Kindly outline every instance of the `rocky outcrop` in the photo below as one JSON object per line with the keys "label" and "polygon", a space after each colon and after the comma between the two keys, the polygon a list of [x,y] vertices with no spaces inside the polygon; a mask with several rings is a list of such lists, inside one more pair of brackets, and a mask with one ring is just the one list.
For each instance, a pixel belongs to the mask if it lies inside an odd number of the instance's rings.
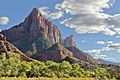
{"label": "rocky outcrop", "polygon": [[76,43],[74,39],[73,35],[71,35],[67,37],[63,40],[62,44],[65,46],[66,50],[67,49],[73,53],[73,57],[74,57],[82,61],[89,62],[94,62],[95,60],[93,57],[86,53],[82,51],[78,48],[77,47]]}
{"label": "rocky outcrop", "polygon": [[77,48],[78,47],[73,46],[71,47],[66,47],[66,49],[67,49],[73,53],[73,57],[75,57],[80,60],[83,61],[87,62],[91,62],[92,63],[97,61],[93,58],[93,57],[86,53]]}
{"label": "rocky outcrop", "polygon": [[7,41],[6,42],[6,38],[1,34],[0,35],[0,56],[3,52],[4,53],[6,54],[6,58],[10,58],[9,53],[10,52],[12,52],[20,55],[20,59],[26,61],[32,61],[32,59],[31,59],[24,54],[14,46],[10,43]]}
{"label": "rocky outcrop", "polygon": [[68,56],[61,61],[67,61],[71,63],[76,63],[80,61],[80,60],[74,57]]}
{"label": "rocky outcrop", "polygon": [[36,54],[31,57],[38,60],[46,61],[50,61],[49,60],[51,61],[60,62],[65,58],[69,56],[71,56],[69,57],[73,56],[72,52],[71,52],[59,44],[56,44],[54,45],[48,49],[44,51],[42,51],[44,52],[40,54]]}
{"label": "rocky outcrop", "polygon": [[71,35],[67,37],[63,40],[62,44],[66,47],[76,46],[76,43],[73,37],[73,35]]}
{"label": "rocky outcrop", "polygon": [[[6,36],[7,40],[14,44],[17,47],[23,52],[28,53],[26,52],[31,52],[32,54],[32,50],[34,50],[36,48],[40,49],[39,48],[41,47],[38,47],[36,43],[33,42],[37,41],[39,43],[38,39],[42,38],[41,37],[46,39],[46,41],[47,39],[49,43],[53,44],[57,43],[61,43],[61,34],[56,25],[55,25],[44,18],[45,17],[41,15],[40,11],[36,8],[34,8],[30,14],[25,18],[24,22],[20,23],[20,24],[13,27],[7,30],[4,30],[0,33]],[[42,51],[42,50],[43,49],[39,50]],[[51,46],[46,46],[49,47]],[[26,48],[27,47],[29,48]]]}

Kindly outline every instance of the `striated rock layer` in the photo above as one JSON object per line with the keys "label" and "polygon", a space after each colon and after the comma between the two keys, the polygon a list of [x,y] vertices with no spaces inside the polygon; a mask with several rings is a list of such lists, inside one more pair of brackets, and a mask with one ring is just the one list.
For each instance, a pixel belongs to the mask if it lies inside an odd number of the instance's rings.
{"label": "striated rock layer", "polygon": [[7,41],[6,42],[6,38],[1,34],[0,35],[0,55],[4,53],[5,53],[5,57],[8,58],[10,58],[9,54],[10,56],[9,52],[14,52],[15,54],[19,54],[20,55],[20,59],[26,61],[32,61],[32,59],[28,57],[19,50],[17,48]]}

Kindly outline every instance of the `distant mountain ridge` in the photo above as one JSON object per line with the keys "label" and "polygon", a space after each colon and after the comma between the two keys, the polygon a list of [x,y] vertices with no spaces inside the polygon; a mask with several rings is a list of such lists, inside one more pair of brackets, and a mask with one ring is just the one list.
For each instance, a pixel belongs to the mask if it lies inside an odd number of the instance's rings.
{"label": "distant mountain ridge", "polygon": [[120,63],[113,62],[104,60],[105,59],[98,59],[97,63],[98,62],[100,64],[107,64],[110,65],[108,64],[119,65],[120,67]]}

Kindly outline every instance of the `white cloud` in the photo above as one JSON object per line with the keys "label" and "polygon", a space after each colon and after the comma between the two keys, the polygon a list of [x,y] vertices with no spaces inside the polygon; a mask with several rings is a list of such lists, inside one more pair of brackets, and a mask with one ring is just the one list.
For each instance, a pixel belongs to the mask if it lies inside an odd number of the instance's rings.
{"label": "white cloud", "polygon": [[99,49],[93,49],[85,51],[86,52],[90,53],[101,54],[101,50]]}
{"label": "white cloud", "polygon": [[82,34],[87,33],[103,33],[107,35],[111,35],[111,36],[119,32],[120,32],[120,28],[119,31],[114,28],[113,29],[113,24],[114,26],[118,26],[119,23],[120,25],[120,22],[118,21],[120,21],[118,17],[120,16],[118,15],[116,15],[112,16],[107,14],[103,12],[103,8],[108,8],[112,6],[115,1],[113,0],[113,4],[112,2],[111,4],[109,0],[64,0],[61,4],[57,4],[55,7],[55,9],[62,11],[68,14],[70,14],[73,16],[62,21],[60,22],[63,24],[71,28],[75,28],[75,31]]}
{"label": "white cloud", "polygon": [[49,17],[50,13],[49,8],[45,6],[43,6],[39,8],[40,13],[47,18]]}
{"label": "white cloud", "polygon": [[120,35],[119,35],[117,36],[116,37],[116,38],[120,38]]}
{"label": "white cloud", "polygon": [[95,43],[100,44],[107,44],[103,41],[98,41]]}
{"label": "white cloud", "polygon": [[61,11],[57,11],[53,13],[50,11],[49,12],[49,8],[45,6],[43,6],[39,8],[40,13],[47,18],[54,19],[52,20],[57,19],[58,19],[62,17],[63,16],[63,12]]}
{"label": "white cloud", "polygon": [[109,41],[105,43],[109,44],[112,44],[114,42],[112,41]]}
{"label": "white cloud", "polygon": [[115,51],[120,52],[120,43],[114,43],[110,44],[107,46],[110,52],[111,51]]}
{"label": "white cloud", "polygon": [[94,49],[84,51],[90,53],[96,53],[94,54],[100,55],[105,52],[116,51],[116,52],[120,52],[120,43],[116,43],[112,41],[108,41],[106,42],[102,41],[98,41],[95,43],[106,46],[99,49]]}
{"label": "white cloud", "polygon": [[63,17],[63,12],[62,11],[58,11],[55,13],[51,13],[50,16],[51,19],[58,19],[62,17]]}
{"label": "white cloud", "polygon": [[[48,17],[46,18],[54,19],[58,19],[60,18],[65,19],[60,22],[62,24],[63,24],[68,27],[73,28],[74,28],[76,32],[81,34],[88,33],[102,33],[106,35],[110,35],[111,36],[115,34],[120,34],[120,14],[110,15],[104,12],[102,8],[107,9],[113,6],[115,2],[115,0],[64,0],[63,2],[55,5],[55,11],[53,12],[50,11],[48,7],[44,6],[39,8],[39,9],[42,13],[44,15]],[[66,18],[63,16],[66,14],[67,14],[71,17]]]}
{"label": "white cloud", "polygon": [[108,42],[102,41],[97,41],[96,44],[104,45],[104,47],[96,49],[95,48],[93,49],[87,50],[84,52],[91,53],[95,54],[95,58],[99,59],[97,58],[99,58],[107,60],[111,60],[115,61],[115,59],[114,58],[110,58],[106,55],[102,55],[106,52],[111,52],[112,51],[120,53],[120,43],[115,42],[111,41],[106,41]]}
{"label": "white cloud", "polygon": [[82,39],[82,43],[85,43],[87,41],[83,40]]}
{"label": "white cloud", "polygon": [[108,44],[112,44],[114,42],[112,41],[106,41],[108,42],[102,41],[97,41],[96,44],[102,44],[103,45]]}
{"label": "white cloud", "polygon": [[4,25],[8,24],[9,20],[9,18],[7,17],[0,17],[0,25]]}
{"label": "white cloud", "polygon": [[100,55],[100,57],[105,58],[108,56],[106,55]]}
{"label": "white cloud", "polygon": [[105,60],[112,61],[116,61],[116,59],[114,58],[104,58]]}

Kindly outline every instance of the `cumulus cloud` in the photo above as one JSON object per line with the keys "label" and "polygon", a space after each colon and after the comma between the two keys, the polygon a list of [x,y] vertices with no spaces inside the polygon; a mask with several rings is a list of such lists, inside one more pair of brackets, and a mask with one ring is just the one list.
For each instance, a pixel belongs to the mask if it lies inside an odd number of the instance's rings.
{"label": "cumulus cloud", "polygon": [[101,51],[99,52],[110,51],[115,51],[120,52],[120,43],[116,43],[112,41],[105,42],[103,41],[97,41],[97,44],[107,45],[99,50]]}
{"label": "cumulus cloud", "polygon": [[120,38],[120,35],[119,35],[114,38]]}
{"label": "cumulus cloud", "polygon": [[96,58],[100,58],[100,57],[104,58],[106,56],[103,56],[104,51],[105,52],[108,52],[113,51],[120,52],[120,43],[116,43],[112,41],[106,41],[108,42],[102,41],[97,41],[96,44],[104,45],[104,47],[97,49],[86,50],[85,52],[90,53],[94,53]]}
{"label": "cumulus cloud", "polygon": [[47,6],[43,6],[39,8],[40,13],[47,18],[49,17],[50,13],[49,8]]}
{"label": "cumulus cloud", "polygon": [[63,17],[63,12],[62,11],[58,11],[55,13],[51,13],[50,16],[51,19],[58,19],[62,17]]}
{"label": "cumulus cloud", "polygon": [[115,51],[120,52],[120,43],[111,43],[113,44],[109,44],[107,47],[109,51]]}
{"label": "cumulus cloud", "polygon": [[102,55],[106,52],[112,52],[110,51],[118,52],[119,54],[120,50],[120,43],[119,42],[107,41],[97,41],[96,44],[100,45],[104,45],[104,47],[91,49],[89,50],[84,51],[88,53],[94,54],[96,59],[101,58],[107,60],[114,60],[115,62],[115,59],[113,58],[108,57],[106,53],[106,55]]}
{"label": "cumulus cloud", "polygon": [[[54,19],[52,20],[57,19],[58,19],[62,17],[63,17],[61,22],[59,23],[63,24],[68,27],[73,28],[74,28],[76,32],[81,34],[88,33],[102,33],[106,35],[111,35],[111,36],[115,34],[120,34],[120,14],[110,15],[106,13],[105,13],[103,9],[108,9],[114,5],[115,4],[115,0],[64,0],[63,2],[55,5],[55,9],[54,12],[51,12],[48,7],[44,6],[39,8],[39,9],[42,13],[44,15],[48,17],[46,18]],[[66,14],[71,16],[66,18],[65,19],[64,15],[67,15]]]}
{"label": "cumulus cloud", "polygon": [[95,43],[100,44],[107,44],[103,41],[98,41]]}
{"label": "cumulus cloud", "polygon": [[112,44],[114,42],[112,41],[106,41],[108,42],[102,41],[97,41],[96,44],[100,44],[103,45],[108,44]]}
{"label": "cumulus cloud", "polygon": [[9,20],[9,18],[7,17],[0,17],[0,25],[4,25],[8,24]]}
{"label": "cumulus cloud", "polygon": [[57,19],[58,19],[62,17],[63,16],[63,12],[61,11],[57,11],[52,13],[49,9],[48,7],[44,6],[43,6],[39,8],[39,10],[43,16],[45,16],[47,18],[54,19],[52,20]]}
{"label": "cumulus cloud", "polygon": [[120,32],[119,26],[118,28],[113,28],[113,24],[114,26],[118,26],[120,24],[119,20],[120,21],[119,15],[114,15],[114,16],[106,14],[105,12],[104,14],[103,8],[107,8],[106,9],[111,7],[115,2],[114,0],[113,1],[113,3],[110,3],[110,0],[64,0],[61,4],[57,4],[55,7],[56,10],[57,8],[57,10],[65,12],[66,14],[70,14],[72,17],[66,19],[62,21],[61,20],[61,24],[63,24],[71,28],[75,28],[75,31],[82,34],[87,33],[103,33],[107,35],[111,35],[111,36]]}
{"label": "cumulus cloud", "polygon": [[92,50],[88,50],[85,52],[92,53],[100,54],[101,50],[99,49],[90,49]]}

